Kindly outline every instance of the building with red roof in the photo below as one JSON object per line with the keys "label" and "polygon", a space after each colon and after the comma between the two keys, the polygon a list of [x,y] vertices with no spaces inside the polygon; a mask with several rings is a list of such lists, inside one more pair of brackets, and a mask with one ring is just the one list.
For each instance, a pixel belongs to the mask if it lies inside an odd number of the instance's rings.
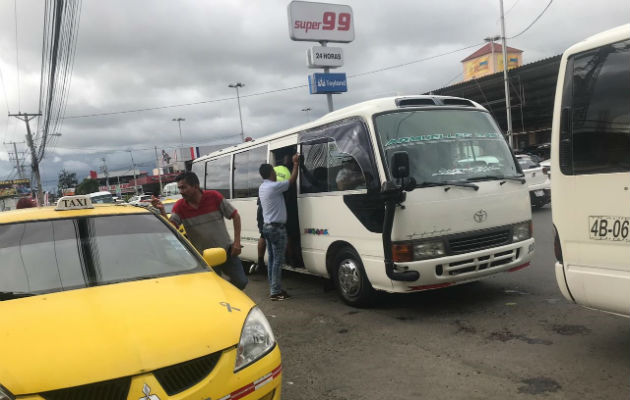
{"label": "building with red roof", "polygon": [[[503,60],[502,47],[499,43],[490,42],[485,45],[461,61],[463,66],[464,74],[463,72],[464,80],[477,79],[481,77],[503,71]],[[522,66],[522,55],[523,51],[518,49],[507,46],[508,69],[516,68]]]}

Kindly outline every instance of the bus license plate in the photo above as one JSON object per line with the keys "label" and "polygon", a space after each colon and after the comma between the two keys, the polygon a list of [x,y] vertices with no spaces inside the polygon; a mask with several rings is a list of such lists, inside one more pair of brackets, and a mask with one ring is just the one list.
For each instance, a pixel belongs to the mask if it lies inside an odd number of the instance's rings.
{"label": "bus license plate", "polygon": [[599,240],[624,241],[630,242],[630,218],[617,216],[589,216],[589,231],[590,239]]}

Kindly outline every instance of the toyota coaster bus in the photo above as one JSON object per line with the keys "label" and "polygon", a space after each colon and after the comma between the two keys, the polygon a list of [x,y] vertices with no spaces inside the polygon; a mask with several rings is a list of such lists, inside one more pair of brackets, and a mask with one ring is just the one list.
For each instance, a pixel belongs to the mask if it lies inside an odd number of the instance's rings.
{"label": "toyota coaster bus", "polygon": [[262,182],[258,169],[262,163],[279,164],[285,155],[302,154],[296,194],[300,236],[294,241],[299,243],[303,266],[286,266],[285,269],[331,278],[345,303],[359,307],[369,302],[375,290],[390,292],[410,292],[435,289],[477,280],[500,272],[517,270],[528,266],[534,251],[529,193],[521,170],[499,129],[488,111],[477,103],[461,98],[434,96],[415,96],[377,99],[334,111],[311,123],[217,151],[194,161],[191,169],[199,176],[202,187],[219,191],[238,209],[242,223],[242,260],[253,262],[257,261],[257,243],[259,236],[256,217],[258,188]]}

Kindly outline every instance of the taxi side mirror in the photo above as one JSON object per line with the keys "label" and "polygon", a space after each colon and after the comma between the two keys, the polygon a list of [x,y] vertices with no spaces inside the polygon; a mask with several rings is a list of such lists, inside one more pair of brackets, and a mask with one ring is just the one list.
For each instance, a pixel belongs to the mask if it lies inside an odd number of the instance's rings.
{"label": "taxi side mirror", "polygon": [[225,249],[219,248],[210,248],[203,251],[203,258],[207,263],[210,267],[218,266],[226,262],[227,258]]}

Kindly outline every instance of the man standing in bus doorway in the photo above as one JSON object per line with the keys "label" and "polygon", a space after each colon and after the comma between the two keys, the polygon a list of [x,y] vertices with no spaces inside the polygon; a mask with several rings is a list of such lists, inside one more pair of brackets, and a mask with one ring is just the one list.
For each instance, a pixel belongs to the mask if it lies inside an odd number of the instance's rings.
{"label": "man standing in bus doorway", "polygon": [[[240,237],[241,225],[240,217],[237,211],[219,192],[212,190],[201,190],[198,177],[192,172],[186,172],[177,176],[176,181],[182,198],[175,203],[169,220],[177,228],[183,223],[187,235],[194,247],[201,253],[208,248],[220,247],[226,249],[227,259],[225,263],[214,268],[217,272],[226,274],[230,278],[230,282],[241,290],[247,285],[248,281],[238,255],[241,253]],[[224,218],[233,220],[234,241],[232,242],[226,228]],[[159,209],[161,214],[166,217],[164,206],[155,196],[152,200],[153,206]]]}
{"label": "man standing in bus doorway", "polygon": [[259,196],[262,207],[264,224],[263,225],[263,234],[266,240],[269,254],[268,273],[268,278],[270,285],[270,300],[275,301],[284,300],[290,297],[288,293],[282,289],[281,280],[282,266],[284,265],[287,240],[286,221],[287,223],[287,212],[283,193],[287,191],[291,185],[295,184],[298,172],[298,165],[299,155],[297,153],[292,157],[293,167],[289,180],[278,182],[276,176],[274,169],[270,164],[262,164],[259,169],[263,182],[259,189]]}
{"label": "man standing in bus doorway", "polygon": [[[287,219],[286,226],[287,235],[286,258],[286,263],[294,267],[304,267],[300,249],[300,235],[297,205],[297,188],[292,184],[284,194],[285,205],[287,210]],[[274,167],[277,182],[281,182],[290,179],[293,164],[291,155],[285,154],[282,159],[282,163]]]}

